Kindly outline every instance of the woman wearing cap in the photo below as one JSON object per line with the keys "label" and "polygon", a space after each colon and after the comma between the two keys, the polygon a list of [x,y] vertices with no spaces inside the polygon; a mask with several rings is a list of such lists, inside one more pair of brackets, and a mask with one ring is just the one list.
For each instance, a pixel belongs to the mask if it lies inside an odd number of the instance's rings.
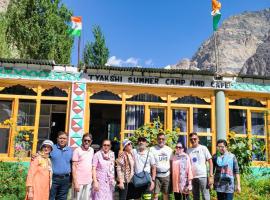
{"label": "woman wearing cap", "polygon": [[193,177],[192,172],[190,159],[188,155],[184,152],[184,148],[183,144],[179,142],[176,146],[175,149],[175,154],[172,158],[172,183],[175,200],[189,200],[189,192],[190,192],[192,188],[191,183]]}
{"label": "woman wearing cap", "polygon": [[52,150],[53,146],[53,142],[49,140],[45,140],[42,144],[41,146],[41,150],[38,152],[36,157],[31,161],[30,166],[27,177],[26,184],[27,189],[26,196],[25,200],[48,200],[49,198],[49,194],[51,182],[52,169],[50,160],[49,155]]}
{"label": "woman wearing cap", "polygon": [[119,199],[122,200],[126,200],[128,195],[128,185],[130,182],[134,174],[134,159],[132,155],[132,145],[130,140],[126,139],[125,139],[122,144],[123,144],[123,149],[124,151],[120,153],[118,159],[116,160],[117,168],[117,179],[119,183],[118,185],[119,189]]}

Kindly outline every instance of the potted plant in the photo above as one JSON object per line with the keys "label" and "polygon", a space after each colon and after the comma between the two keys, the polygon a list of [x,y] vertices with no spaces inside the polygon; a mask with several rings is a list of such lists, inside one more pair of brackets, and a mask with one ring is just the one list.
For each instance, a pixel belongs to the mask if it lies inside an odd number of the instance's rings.
{"label": "potted plant", "polygon": [[27,128],[23,128],[17,131],[17,135],[15,137],[15,147],[14,156],[17,157],[26,157],[30,156],[30,152],[32,148],[33,140],[33,130]]}

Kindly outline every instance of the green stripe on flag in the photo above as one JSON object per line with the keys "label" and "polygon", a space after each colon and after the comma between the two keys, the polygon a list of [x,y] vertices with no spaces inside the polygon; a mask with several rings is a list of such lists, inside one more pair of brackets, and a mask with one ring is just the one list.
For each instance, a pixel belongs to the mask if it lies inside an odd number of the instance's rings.
{"label": "green stripe on flag", "polygon": [[72,29],[69,31],[69,35],[74,36],[80,36],[81,34],[81,30],[76,29]]}
{"label": "green stripe on flag", "polygon": [[213,15],[213,30],[216,31],[217,31],[218,27],[218,24],[220,20],[221,16],[220,12],[218,15],[217,13],[214,17]]}

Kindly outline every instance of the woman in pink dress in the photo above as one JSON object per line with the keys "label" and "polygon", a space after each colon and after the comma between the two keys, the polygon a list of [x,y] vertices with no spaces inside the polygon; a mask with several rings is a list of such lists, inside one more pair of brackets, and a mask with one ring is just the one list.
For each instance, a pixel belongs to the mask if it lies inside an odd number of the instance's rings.
{"label": "woman in pink dress", "polygon": [[115,159],[114,152],[111,151],[111,141],[109,140],[104,140],[102,144],[102,148],[100,151],[96,152],[93,158],[93,187],[92,196],[93,200],[113,200],[113,195],[115,184],[115,178],[114,169]]}
{"label": "woman in pink dress", "polygon": [[27,177],[26,184],[27,189],[26,196],[25,200],[47,200],[49,199],[49,195],[52,171],[51,160],[50,162],[49,154],[52,150],[53,146],[53,142],[49,140],[45,140],[42,144],[41,147],[41,151],[39,151],[36,157],[31,161],[30,166]]}
{"label": "woman in pink dress", "polygon": [[184,152],[184,147],[181,143],[177,143],[177,144],[175,148],[175,154],[172,158],[172,183],[175,200],[189,200],[189,193],[192,189],[192,184],[191,182],[193,177],[191,168],[191,164],[189,156]]}

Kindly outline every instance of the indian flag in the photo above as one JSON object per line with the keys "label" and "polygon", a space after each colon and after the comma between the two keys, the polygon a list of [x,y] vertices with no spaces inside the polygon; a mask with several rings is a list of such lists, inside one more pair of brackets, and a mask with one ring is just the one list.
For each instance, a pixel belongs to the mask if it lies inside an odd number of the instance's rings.
{"label": "indian flag", "polygon": [[218,23],[219,23],[221,16],[220,10],[221,8],[221,3],[217,0],[212,0],[212,10],[211,14],[213,17],[213,30],[216,31],[218,27]]}
{"label": "indian flag", "polygon": [[79,36],[81,35],[82,27],[82,17],[80,16],[73,16],[72,18],[71,16],[72,27],[70,31],[69,32],[70,35],[75,36]]}

